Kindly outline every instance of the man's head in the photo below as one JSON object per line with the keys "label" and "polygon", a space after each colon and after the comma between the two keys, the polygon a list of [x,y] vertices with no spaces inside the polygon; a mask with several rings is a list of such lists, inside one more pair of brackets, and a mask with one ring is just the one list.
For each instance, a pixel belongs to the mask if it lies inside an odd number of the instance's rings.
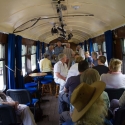
{"label": "man's head", "polygon": [[77,49],[78,51],[81,47],[79,44],[77,47]]}
{"label": "man's head", "polygon": [[97,52],[92,52],[92,58],[96,60],[97,58]]}
{"label": "man's head", "polygon": [[67,58],[65,54],[64,53],[60,53],[58,56],[58,60],[62,62],[63,63],[65,63],[67,60]]}
{"label": "man's head", "polygon": [[49,50],[53,50],[53,45],[50,45],[49,48]]}
{"label": "man's head", "polygon": [[89,52],[87,50],[85,53],[85,57],[88,58],[89,56]]}
{"label": "man's head", "polygon": [[59,40],[57,43],[58,48],[59,47],[61,46],[61,42]]}
{"label": "man's head", "polygon": [[70,43],[67,43],[66,46],[66,48],[70,48]]}
{"label": "man's head", "polygon": [[89,65],[87,61],[83,60],[84,61],[80,61],[78,64],[78,71],[81,73],[85,71],[85,70],[89,68]]}
{"label": "man's head", "polygon": [[98,61],[98,65],[102,65],[105,64],[106,60],[106,57],[104,56],[99,56]]}
{"label": "man's head", "polygon": [[49,58],[49,55],[45,53],[44,54],[44,58]]}

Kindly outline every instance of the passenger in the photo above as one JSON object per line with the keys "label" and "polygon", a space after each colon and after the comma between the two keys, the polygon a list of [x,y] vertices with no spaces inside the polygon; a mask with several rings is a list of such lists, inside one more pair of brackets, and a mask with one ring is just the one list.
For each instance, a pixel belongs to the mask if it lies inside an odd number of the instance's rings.
{"label": "passenger", "polygon": [[0,104],[2,104],[9,105],[15,108],[16,115],[20,118],[23,124],[24,125],[36,125],[33,114],[31,112],[28,106],[21,104],[20,105],[17,101],[13,101],[11,97],[10,99],[10,97],[5,95],[4,93],[0,92]]}
{"label": "passenger", "polygon": [[125,90],[119,100],[117,99],[113,99],[110,104],[110,109],[112,110],[114,117],[115,115],[115,110],[116,112],[119,108],[120,106],[121,108],[125,107]]}
{"label": "passenger", "polygon": [[40,62],[40,71],[43,72],[47,73],[48,74],[52,74],[52,65],[50,60],[49,59],[49,55],[45,53],[44,54],[44,59],[41,59]]}
{"label": "passenger", "polygon": [[77,49],[80,56],[84,58],[82,59],[85,59],[85,55],[83,50],[79,44],[76,49]]}
{"label": "passenger", "polygon": [[[89,84],[90,85],[97,81],[100,81],[100,77],[99,73],[94,69],[90,68],[86,70],[80,75],[80,83],[84,83],[82,82]],[[60,125],[64,122],[66,121],[70,121],[71,120],[70,113],[71,112],[72,112],[74,108],[73,108],[71,104],[70,108],[70,112],[68,111],[63,112],[60,116]],[[109,107],[109,103],[110,104],[108,95],[104,90],[102,94],[101,93],[101,98],[104,100],[105,104],[105,109],[106,111]]]}
{"label": "passenger", "polygon": [[92,57],[90,56],[88,51],[86,52],[85,53],[85,59],[89,64],[89,66],[90,68],[93,61]]}
{"label": "passenger", "polygon": [[58,55],[58,60],[59,60],[54,66],[54,80],[55,82],[60,84],[60,88],[59,92],[60,94],[63,90],[66,82],[66,78],[68,73],[68,69],[66,64],[65,63],[67,59],[65,54],[62,53]]}
{"label": "passenger", "polygon": [[90,85],[89,85],[85,83],[81,83],[73,92],[71,98],[71,103],[74,107],[74,109],[71,115],[72,121],[77,123],[75,124],[77,125],[104,125],[105,118],[107,114],[107,109],[105,108],[105,104],[101,96],[100,96],[104,90],[105,88],[105,83],[97,81]]}
{"label": "passenger", "polygon": [[68,78],[72,76],[76,76],[79,75],[78,67],[78,63],[82,61],[84,59],[80,56],[77,56],[77,58],[75,60],[76,63],[70,67],[70,68],[68,72],[67,79],[68,81]]}
{"label": "passenger", "polygon": [[61,46],[61,42],[59,40],[57,43],[57,47],[55,47],[54,54],[58,57],[59,54],[62,53],[63,53],[63,47]]}
{"label": "passenger", "polygon": [[68,43],[67,42],[66,47],[63,51],[64,54],[66,54],[68,63],[68,68],[70,68],[71,64],[72,56],[74,53],[72,49],[70,47],[70,43]]}
{"label": "passenger", "polygon": [[46,50],[46,54],[50,55],[49,56],[50,61],[51,60],[53,55],[54,55],[54,51],[53,47],[54,49],[53,45],[50,45],[47,51]]}
{"label": "passenger", "polygon": [[72,62],[71,66],[76,63],[76,61],[75,63],[76,58],[80,56],[78,53],[76,53],[73,55]]}
{"label": "passenger", "polygon": [[110,73],[104,74],[101,75],[101,81],[105,82],[106,84],[106,88],[117,88],[115,89],[120,88],[124,88],[125,86],[125,74],[124,76],[121,72],[121,67],[122,61],[118,59],[114,59],[110,61],[109,66]]}
{"label": "passenger", "polygon": [[98,64],[97,56],[98,56],[96,52],[92,52],[92,59],[93,57],[92,67],[95,66],[99,65]]}
{"label": "passenger", "polygon": [[99,72],[100,76],[101,75],[104,73],[108,73],[109,71],[109,69],[106,65],[105,67],[106,57],[104,56],[99,56],[98,61],[98,65],[93,67],[95,69]]}

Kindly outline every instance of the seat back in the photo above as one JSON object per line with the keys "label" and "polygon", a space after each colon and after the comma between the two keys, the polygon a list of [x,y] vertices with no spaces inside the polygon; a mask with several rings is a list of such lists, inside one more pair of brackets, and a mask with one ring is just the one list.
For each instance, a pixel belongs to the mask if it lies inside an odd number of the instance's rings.
{"label": "seat back", "polygon": [[32,101],[29,91],[25,89],[8,89],[6,93],[7,95],[11,97],[14,101],[17,101],[21,104],[25,104],[33,102]]}
{"label": "seat back", "polygon": [[125,107],[123,108],[118,109],[115,113],[114,125],[125,125]]}
{"label": "seat back", "polygon": [[5,125],[16,124],[17,123],[15,111],[13,107],[8,105],[0,105],[0,125]]}
{"label": "seat back", "polygon": [[125,90],[125,88],[116,89],[112,88],[106,88],[105,90],[108,94],[110,101],[113,99],[119,99]]}

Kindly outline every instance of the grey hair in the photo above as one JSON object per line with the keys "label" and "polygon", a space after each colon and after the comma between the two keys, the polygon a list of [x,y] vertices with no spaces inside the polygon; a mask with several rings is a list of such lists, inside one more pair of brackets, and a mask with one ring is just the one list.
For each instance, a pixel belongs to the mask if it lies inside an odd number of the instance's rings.
{"label": "grey hair", "polygon": [[59,61],[62,60],[63,57],[66,56],[64,53],[60,53],[58,56],[58,59]]}
{"label": "grey hair", "polygon": [[80,83],[85,82],[83,83],[91,84],[97,81],[100,81],[100,76],[97,70],[90,68],[86,70],[80,75]]}

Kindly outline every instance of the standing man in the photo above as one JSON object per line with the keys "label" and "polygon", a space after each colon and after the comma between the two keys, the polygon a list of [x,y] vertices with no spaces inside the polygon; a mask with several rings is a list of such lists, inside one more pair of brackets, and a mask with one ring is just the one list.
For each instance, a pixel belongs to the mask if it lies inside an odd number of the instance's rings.
{"label": "standing man", "polygon": [[65,63],[67,59],[66,55],[62,53],[58,55],[58,60],[59,60],[54,66],[54,81],[59,84],[60,84],[60,88],[59,92],[60,94],[63,90],[66,82],[66,78],[68,73],[68,69],[66,64]]}
{"label": "standing man", "polygon": [[49,59],[52,60],[52,56],[54,55],[53,46],[54,45],[50,45],[47,51],[46,50],[46,54],[50,55],[49,56]]}
{"label": "standing man", "polygon": [[[57,47],[55,47],[54,53],[58,59],[58,55],[61,53],[63,53],[63,47],[61,46],[61,42],[59,40],[57,43]],[[57,58],[56,60],[58,60]]]}
{"label": "standing man", "polygon": [[78,52],[81,57],[83,57],[84,60],[85,58],[84,52],[80,45],[79,44],[77,47]]}
{"label": "standing man", "polygon": [[66,47],[63,51],[64,54],[66,54],[68,63],[68,68],[70,68],[71,64],[72,56],[74,53],[72,49],[70,47],[70,43],[68,43],[67,42]]}

